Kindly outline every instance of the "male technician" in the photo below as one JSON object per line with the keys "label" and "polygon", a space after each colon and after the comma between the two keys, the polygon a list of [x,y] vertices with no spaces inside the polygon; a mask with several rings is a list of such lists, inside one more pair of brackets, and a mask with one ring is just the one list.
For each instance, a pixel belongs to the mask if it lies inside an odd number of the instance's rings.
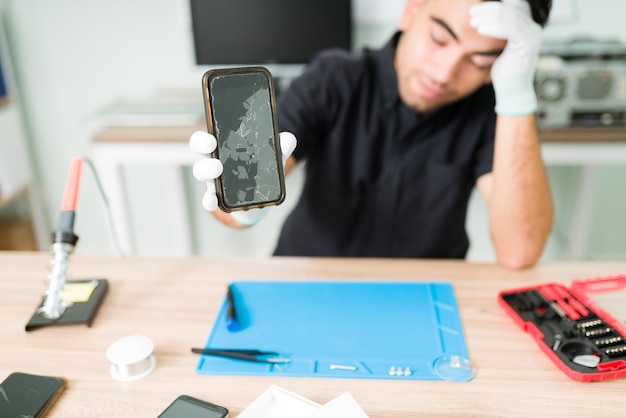
{"label": "male technician", "polygon": [[[465,229],[468,200],[475,184],[488,205],[490,232],[498,262],[513,269],[533,265],[540,257],[551,228],[553,213],[550,191],[540,152],[535,116],[537,104],[533,81],[541,40],[542,26],[547,22],[551,0],[408,0],[400,25],[400,30],[383,49],[353,54],[334,50],[320,54],[280,97],[278,111],[280,130],[293,133],[297,140],[287,132],[280,135],[286,173],[299,161],[306,161],[306,177],[300,201],[285,222],[275,251],[275,255],[374,257],[464,258],[470,244]],[[218,211],[213,180],[222,173],[219,161],[207,157],[194,165],[194,177],[207,183],[208,190],[203,201],[204,207],[225,223],[239,228],[256,222],[266,209],[228,214]],[[193,151],[209,155],[216,141],[206,132],[197,132],[189,139]]]}

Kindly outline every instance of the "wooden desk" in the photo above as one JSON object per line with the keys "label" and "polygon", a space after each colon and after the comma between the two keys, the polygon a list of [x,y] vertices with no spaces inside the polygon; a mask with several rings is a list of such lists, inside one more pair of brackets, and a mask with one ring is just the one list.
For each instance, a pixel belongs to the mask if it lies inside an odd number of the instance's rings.
{"label": "wooden desk", "polygon": [[[320,403],[325,403],[346,391],[350,392],[371,418],[438,416],[487,417],[622,416],[626,407],[626,379],[589,383],[572,381],[546,357],[528,335],[521,331],[497,304],[496,295],[500,290],[548,281],[570,282],[574,278],[626,272],[626,263],[555,263],[520,272],[506,270],[495,265],[471,264],[460,261],[274,258],[254,259],[124,259],[72,256],[68,273],[75,278],[107,277],[111,288],[91,328],[81,325],[44,328],[26,334],[24,326],[41,298],[50,255],[46,253],[0,253],[0,336],[0,380],[14,371],[67,376],[69,387],[50,412],[52,418],[119,417],[154,418],[178,395],[184,393],[221,404],[229,408],[235,417],[269,386],[275,384]],[[219,376],[195,374],[196,357],[189,349],[205,342],[229,281],[240,278],[259,279],[349,279],[445,280],[453,283],[469,352],[476,374],[472,381],[461,383],[434,381],[397,381],[393,380]],[[145,335],[154,341],[157,365],[154,371],[142,380],[122,384],[110,377],[106,349],[115,340],[131,334]]]}

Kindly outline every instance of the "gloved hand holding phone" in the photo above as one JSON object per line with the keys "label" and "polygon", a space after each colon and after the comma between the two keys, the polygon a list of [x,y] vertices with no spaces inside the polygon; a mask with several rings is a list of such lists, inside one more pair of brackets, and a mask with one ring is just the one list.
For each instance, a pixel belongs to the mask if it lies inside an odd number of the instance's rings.
{"label": "gloved hand holding phone", "polygon": [[[211,156],[217,146],[217,142],[214,136],[208,132],[198,131],[193,133],[190,139],[189,144],[192,151],[205,157],[195,162],[193,169],[194,178],[206,184],[207,190],[203,196],[202,205],[206,210],[211,212],[218,209],[218,202],[215,181],[223,172],[223,166],[220,160]],[[266,214],[270,207],[260,209],[253,209],[242,211],[231,212],[231,216],[244,225],[253,225],[262,219]],[[297,141],[294,135],[288,132],[281,132],[279,136],[283,165],[292,153],[296,146]]]}

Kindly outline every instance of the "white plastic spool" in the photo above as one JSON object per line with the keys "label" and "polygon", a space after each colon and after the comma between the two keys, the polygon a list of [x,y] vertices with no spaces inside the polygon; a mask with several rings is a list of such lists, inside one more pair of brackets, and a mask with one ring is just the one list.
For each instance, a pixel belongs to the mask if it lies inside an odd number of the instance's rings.
{"label": "white plastic spool", "polygon": [[156,365],[156,360],[152,354],[154,345],[151,339],[147,337],[138,335],[132,335],[120,339],[111,344],[107,350],[106,354],[108,359],[112,363],[110,367],[110,374],[116,380],[125,382],[138,380],[150,374]]}

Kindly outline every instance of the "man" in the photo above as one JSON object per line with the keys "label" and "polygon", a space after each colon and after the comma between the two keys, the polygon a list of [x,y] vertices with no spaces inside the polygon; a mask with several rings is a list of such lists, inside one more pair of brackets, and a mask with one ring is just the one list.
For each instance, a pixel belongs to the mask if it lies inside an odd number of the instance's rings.
{"label": "man", "polygon": [[[475,184],[487,202],[491,237],[499,264],[512,268],[532,266],[540,257],[551,228],[553,211],[549,187],[542,161],[534,113],[537,105],[533,82],[541,40],[541,26],[546,23],[550,9],[550,0],[408,0],[400,25],[400,30],[383,49],[353,55],[331,50],[318,55],[281,96],[278,109],[280,130],[294,133],[299,143],[292,156],[296,138],[284,133],[280,135],[286,173],[299,161],[306,160],[306,178],[301,199],[284,224],[275,255],[464,258],[469,246],[465,225],[467,202]],[[209,186],[203,205],[228,225],[243,227],[261,217],[257,210],[233,216],[217,211],[213,179],[221,173],[218,160],[206,159],[195,164],[194,175]],[[190,140],[191,148],[206,155],[215,148],[214,139],[206,133],[195,133]]]}

